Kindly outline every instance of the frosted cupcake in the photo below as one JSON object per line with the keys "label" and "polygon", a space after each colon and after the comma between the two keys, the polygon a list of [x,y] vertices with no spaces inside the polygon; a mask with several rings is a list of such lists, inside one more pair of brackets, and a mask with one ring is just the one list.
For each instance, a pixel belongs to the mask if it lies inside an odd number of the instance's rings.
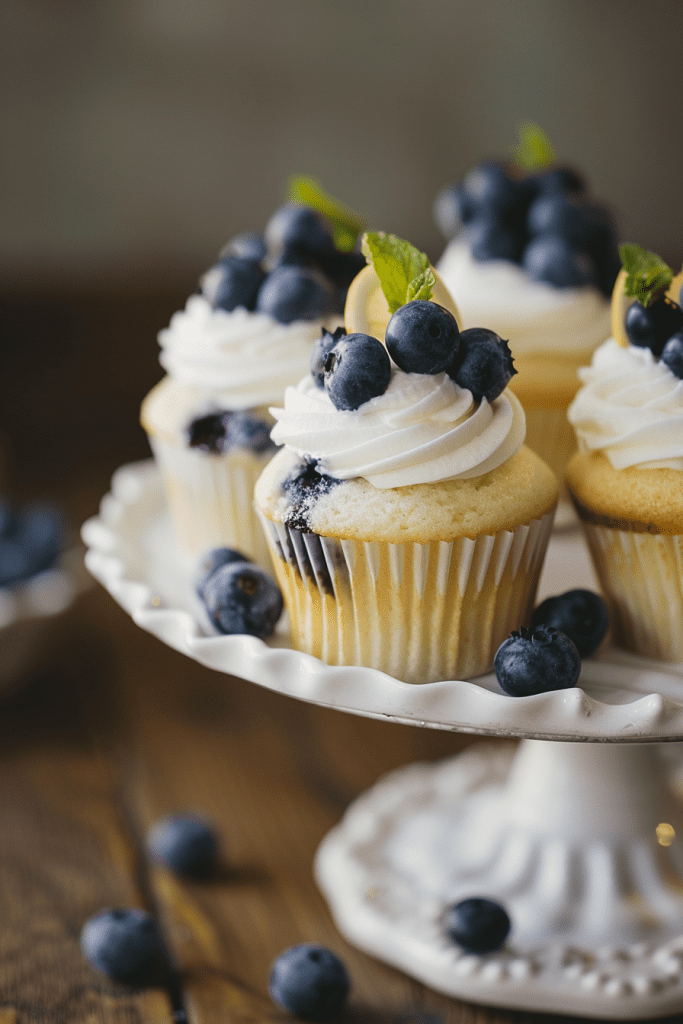
{"label": "frosted cupcake", "polygon": [[521,401],[527,417],[527,443],[561,476],[576,443],[565,412],[578,388],[577,369],[588,362],[594,349],[611,334],[609,299],[619,266],[614,228],[609,212],[589,199],[584,180],[570,168],[555,165],[553,150],[537,127],[528,126],[515,164],[487,163],[474,168],[462,182],[443,191],[435,203],[435,217],[450,241],[436,268],[458,303],[464,328],[485,324],[509,341],[518,373],[510,386]]}
{"label": "frosted cupcake", "polygon": [[[499,339],[464,339],[451,312],[430,300],[432,285],[412,287],[419,273],[405,277],[397,296],[383,275],[389,267],[394,282],[410,261],[395,272],[408,247],[392,236],[368,236],[370,251],[393,316],[387,328],[386,346],[365,334],[337,335],[330,347],[316,346],[310,374],[286,392],[284,409],[272,409],[277,421],[272,437],[284,446],[260,476],[254,495],[268,535],[274,567],[289,614],[293,644],[331,664],[360,665],[381,669],[400,679],[414,683],[475,676],[490,669],[496,649],[510,631],[529,618],[557,497],[557,484],[551,471],[524,445],[524,413],[517,399],[505,387],[513,372],[507,346]],[[424,256],[423,283],[432,273]]]}
{"label": "frosted cupcake", "polygon": [[143,401],[141,418],[163,479],[178,542],[193,555],[217,546],[235,547],[266,567],[269,560],[262,531],[251,506],[255,481],[275,449],[269,435],[273,422],[267,407],[282,400],[285,386],[296,383],[307,370],[312,346],[324,327],[333,327],[340,319],[348,283],[364,260],[359,252],[341,252],[334,243],[331,223],[316,210],[294,202],[278,210],[266,227],[265,237],[241,234],[225,247],[217,264],[201,278],[201,293],[190,297],[184,310],[174,314],[168,328],[160,332],[161,363],[167,374]]}
{"label": "frosted cupcake", "polygon": [[683,379],[683,312],[677,302],[682,276],[672,282],[673,274],[655,255],[633,246],[622,247],[626,271],[618,278],[613,300],[615,336],[603,344],[594,355],[591,366],[580,371],[582,386],[568,412],[577,433],[580,448],[568,466],[567,483],[589,544],[596,570],[609,605],[615,643],[645,656],[683,662]]}

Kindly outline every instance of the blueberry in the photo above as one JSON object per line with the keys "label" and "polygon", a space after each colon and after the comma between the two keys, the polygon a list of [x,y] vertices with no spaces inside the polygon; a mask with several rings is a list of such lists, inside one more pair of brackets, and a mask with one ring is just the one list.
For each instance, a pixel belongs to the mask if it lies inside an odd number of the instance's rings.
{"label": "blueberry", "polygon": [[0,537],[6,536],[15,528],[17,520],[13,510],[11,506],[7,500],[0,498]]}
{"label": "blueberry", "polygon": [[350,980],[344,964],[337,956],[325,947],[311,943],[303,943],[286,949],[272,964],[269,982],[269,992],[275,1003],[304,1020],[318,1022],[328,1021],[340,1011],[347,997],[350,987]]}
{"label": "blueberry", "polygon": [[523,267],[534,280],[547,283],[559,288],[568,287],[579,287],[596,283],[597,275],[595,265],[590,256],[577,250],[563,237],[551,234],[534,237],[524,251],[522,262]]}
{"label": "blueberry", "polygon": [[283,482],[283,489],[289,500],[285,523],[289,527],[305,532],[310,532],[310,515],[318,500],[343,482],[320,472],[316,462],[307,460]]}
{"label": "blueberry", "polygon": [[217,630],[224,634],[247,634],[265,638],[272,633],[281,614],[283,605],[280,590],[266,573],[255,565],[245,562],[234,562],[222,566],[215,570],[204,585],[202,597],[210,620]]}
{"label": "blueberry", "polygon": [[491,330],[480,328],[472,328],[461,333],[458,355],[447,371],[460,387],[471,390],[474,400],[480,402],[484,396],[490,403],[500,395],[516,372],[508,343]]}
{"label": "blueberry", "polygon": [[227,448],[229,444],[228,439],[229,423],[233,414],[229,411],[218,411],[193,419],[187,429],[187,439],[189,447],[198,449],[208,454],[222,454]]}
{"label": "blueberry", "polygon": [[446,187],[437,195],[433,208],[433,214],[435,222],[442,233],[447,239],[453,238],[461,229],[464,225],[471,221],[475,213],[475,206],[460,183]]}
{"label": "blueberry", "polygon": [[472,954],[484,954],[496,951],[505,943],[511,928],[510,918],[504,908],[494,901],[480,897],[472,897],[448,907],[443,914],[443,925],[447,935],[466,952]]}
{"label": "blueberry", "polygon": [[310,359],[310,372],[317,387],[323,389],[324,387],[324,365],[328,355],[331,350],[342,338],[346,336],[346,332],[343,327],[339,327],[332,333],[323,328],[320,338],[316,339],[313,346]]}
{"label": "blueberry", "polygon": [[579,173],[572,168],[565,166],[553,166],[544,171],[538,172],[535,176],[539,193],[569,193],[578,194],[586,191],[586,181]]}
{"label": "blueberry", "polygon": [[29,565],[29,575],[34,575],[51,567],[57,560],[62,549],[64,528],[61,515],[54,507],[47,505],[26,506],[20,515],[13,537],[21,547],[27,557]]}
{"label": "blueberry", "polygon": [[331,282],[321,273],[315,269],[296,266],[283,265],[272,271],[266,278],[259,291],[256,303],[256,310],[268,314],[281,323],[288,324],[296,320],[313,320],[324,316],[332,311],[335,301],[335,290]]}
{"label": "blueberry", "polygon": [[666,295],[646,307],[636,300],[628,309],[624,321],[625,331],[632,345],[649,348],[656,357],[660,356],[668,339],[683,328],[683,309]]}
{"label": "blueberry", "polygon": [[588,657],[595,652],[606,635],[609,624],[609,617],[607,607],[602,597],[594,592],[583,589],[575,589],[544,600],[533,612],[531,623],[533,627],[544,625],[553,627],[570,637],[582,658]]}
{"label": "blueberry", "polygon": [[32,574],[29,553],[21,546],[16,537],[0,537],[0,588],[29,579]]}
{"label": "blueberry", "polygon": [[265,258],[267,251],[265,241],[262,235],[256,232],[245,232],[235,236],[228,241],[219,254],[219,260],[229,256],[235,256],[253,263],[259,263]]}
{"label": "blueberry", "polygon": [[661,356],[661,362],[665,364],[677,377],[683,379],[683,329],[672,335],[665,344]]}
{"label": "blueberry", "polygon": [[327,221],[321,214],[309,207],[298,203],[288,203],[277,210],[269,220],[265,230],[265,239],[269,254],[275,257],[286,255],[293,257],[302,256],[306,258],[328,255],[336,252],[331,232]]}
{"label": "blueberry", "polygon": [[199,597],[203,598],[204,587],[215,571],[222,566],[232,564],[236,562],[252,562],[248,556],[237,550],[226,547],[219,547],[210,550],[203,556],[199,564],[195,590]]}
{"label": "blueberry", "polygon": [[167,965],[167,960],[161,936],[155,919],[145,911],[135,908],[105,909],[87,921],[81,931],[80,944],[83,954],[94,967],[116,980],[134,985],[148,985],[157,983]]}
{"label": "blueberry", "polygon": [[214,284],[212,306],[230,312],[239,306],[249,310],[254,309],[258,292],[265,276],[264,272],[258,264],[235,256],[227,256],[219,261],[215,269],[220,273]]}
{"label": "blueberry", "polygon": [[533,236],[543,234],[559,235],[579,248],[586,248],[590,234],[590,219],[579,204],[563,194],[553,193],[542,195],[531,204],[528,212],[527,225],[529,233]]}
{"label": "blueberry", "polygon": [[324,377],[325,389],[336,408],[340,410],[355,410],[372,398],[383,394],[387,389],[391,376],[391,364],[386,348],[376,339],[362,333],[355,333],[346,336],[336,343],[327,355],[324,365],[325,373]]}
{"label": "blueberry", "polygon": [[551,626],[542,625],[535,628],[513,631],[510,637],[499,646],[494,661],[494,666],[499,685],[509,696],[526,696],[559,689],[569,688],[576,685],[580,674],[581,659],[575,644],[568,636]]}
{"label": "blueberry", "polygon": [[492,260],[506,260],[512,262],[520,262],[527,238],[523,228],[516,228],[491,217],[478,217],[471,221],[468,227],[468,236],[472,257],[479,262],[486,262]]}
{"label": "blueberry", "polygon": [[328,256],[321,256],[318,260],[320,268],[331,281],[345,293],[351,282],[367,264],[366,259],[362,252],[352,251],[348,252],[336,252]]}
{"label": "blueberry", "polygon": [[467,174],[463,182],[463,189],[475,212],[491,211],[502,217],[509,217],[515,213],[522,215],[526,210],[530,197],[528,185],[519,180],[509,177],[501,163],[493,161],[477,166]]}
{"label": "blueberry", "polygon": [[175,814],[161,819],[153,824],[148,833],[146,841],[147,848],[152,858],[181,875],[198,877],[207,875],[215,868],[218,846],[216,835],[208,823],[199,817],[189,814]]}
{"label": "blueberry", "polygon": [[447,309],[433,302],[418,300],[402,305],[392,316],[386,328],[385,341],[387,350],[398,367],[407,373],[436,374],[442,372],[457,355],[459,343],[459,328],[454,316]]}
{"label": "blueberry", "polygon": [[248,410],[239,410],[233,412],[228,423],[227,438],[230,446],[246,449],[260,455],[276,448],[271,439],[272,421],[268,421]]}

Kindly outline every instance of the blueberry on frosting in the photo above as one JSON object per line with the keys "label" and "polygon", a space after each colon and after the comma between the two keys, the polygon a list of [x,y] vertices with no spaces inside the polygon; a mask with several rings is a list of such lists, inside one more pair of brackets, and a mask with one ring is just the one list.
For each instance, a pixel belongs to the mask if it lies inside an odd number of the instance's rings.
{"label": "blueberry on frosting", "polygon": [[372,398],[377,397],[385,392],[391,379],[391,364],[386,349],[377,339],[365,334],[355,333],[346,336],[337,342],[327,355],[324,365],[324,387],[336,409],[352,411],[357,409]]}
{"label": "blueberry on frosting", "polygon": [[318,388],[324,389],[325,362],[331,350],[342,338],[346,336],[346,330],[342,327],[337,327],[334,332],[330,332],[323,327],[321,335],[314,343],[310,359],[310,372]]}
{"label": "blueberry on frosting", "polygon": [[482,328],[473,328],[460,333],[459,349],[456,359],[448,368],[448,373],[460,387],[470,390],[476,402],[486,398],[489,403],[495,400],[503,391],[516,372],[508,342],[499,337],[495,332]]}
{"label": "blueberry on frosting", "polygon": [[459,327],[452,313],[436,303],[430,301],[416,300],[401,306],[392,316],[386,328],[385,339],[387,350],[398,367],[408,373],[435,374],[442,372],[456,358],[459,342]]}

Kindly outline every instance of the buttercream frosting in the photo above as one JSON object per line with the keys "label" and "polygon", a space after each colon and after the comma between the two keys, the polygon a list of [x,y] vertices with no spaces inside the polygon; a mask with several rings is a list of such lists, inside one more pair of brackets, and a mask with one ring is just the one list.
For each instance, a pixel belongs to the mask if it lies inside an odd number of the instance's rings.
{"label": "buttercream frosting", "polygon": [[308,369],[312,345],[321,332],[323,321],[298,321],[288,325],[280,324],[267,314],[251,312],[239,307],[230,312],[213,308],[203,295],[193,295],[188,299],[185,309],[173,314],[169,327],[159,332],[160,363],[172,379],[196,388],[213,398],[222,407],[230,409],[246,409],[281,401],[284,388],[297,382]]}
{"label": "buttercream frosting", "polygon": [[652,469],[663,468],[683,470],[683,381],[670,371],[664,363],[657,361],[649,349],[633,346],[623,347],[611,338],[595,351],[590,367],[579,369],[579,376],[583,384],[568,410],[568,418],[575,428],[581,448],[585,451],[602,451],[616,470],[631,467]]}
{"label": "buttercream frosting", "polygon": [[594,349],[610,335],[610,306],[604,296],[595,287],[561,288],[533,280],[519,265],[503,260],[480,262],[473,259],[465,234],[452,241],[447,247],[437,265],[437,270],[457,303],[462,319],[462,329],[485,326],[510,341],[514,356],[552,353],[576,357],[584,353],[586,362]]}
{"label": "buttercream frosting", "polygon": [[275,444],[283,444],[300,456],[315,458],[321,472],[338,479],[362,477],[379,489],[442,481],[478,477],[498,467],[518,451],[525,437],[525,416],[519,401],[508,389],[490,404],[485,398],[477,404],[469,390],[460,388],[445,372],[437,375],[411,374],[393,368],[391,381],[385,393],[368,401],[354,411],[338,411],[324,390],[317,387],[309,373],[297,386],[286,389],[284,407],[269,410],[277,421],[271,436]]}

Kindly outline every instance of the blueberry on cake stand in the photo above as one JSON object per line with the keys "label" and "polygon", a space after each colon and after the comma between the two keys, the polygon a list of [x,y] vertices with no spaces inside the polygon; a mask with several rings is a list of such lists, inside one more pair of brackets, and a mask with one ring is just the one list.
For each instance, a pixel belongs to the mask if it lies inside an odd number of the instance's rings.
{"label": "blueberry on cake stand", "polygon": [[[150,462],[120,469],[98,515],[83,526],[87,566],[141,627],[200,663],[297,698],[364,716],[498,737],[441,763],[413,765],[388,775],[355,801],[319,847],[314,870],[341,931],[356,945],[447,995],[485,1004],[622,1020],[649,1018],[683,1012],[683,807],[675,792],[683,787],[683,770],[677,776],[674,741],[683,740],[683,666],[650,662],[610,648],[583,664],[578,686],[520,699],[501,693],[494,677],[409,685],[370,669],[328,666],[291,648],[285,622],[268,643],[249,636],[209,636],[192,584],[195,565],[175,545],[158,472]],[[513,923],[508,941],[499,951],[481,955],[468,954],[446,937],[443,910],[467,897],[486,897],[504,905]],[[559,534],[551,542],[539,596],[595,583],[580,536]],[[500,744],[500,737],[523,741]]]}

